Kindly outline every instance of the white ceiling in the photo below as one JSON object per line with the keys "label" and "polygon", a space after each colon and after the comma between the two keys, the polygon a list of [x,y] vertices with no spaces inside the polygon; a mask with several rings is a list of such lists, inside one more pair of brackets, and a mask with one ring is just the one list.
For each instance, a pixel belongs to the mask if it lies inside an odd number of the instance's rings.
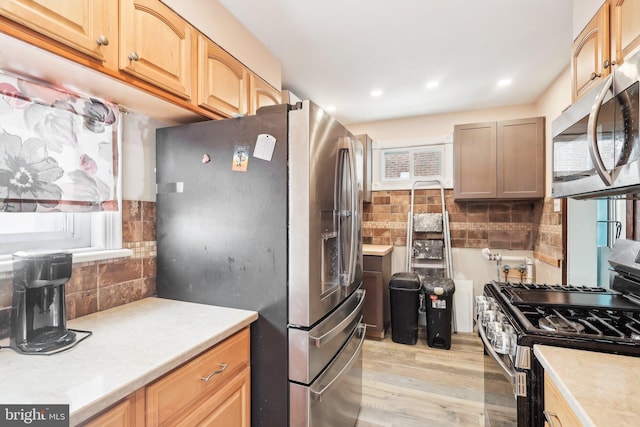
{"label": "white ceiling", "polygon": [[[569,64],[572,29],[572,0],[251,0],[218,0],[281,61],[283,86],[302,99],[311,99],[323,107],[335,106],[334,116],[346,124],[421,115],[533,103]],[[512,79],[512,85],[500,87],[496,83],[502,79]],[[383,95],[373,98],[370,92],[375,89],[383,90]],[[428,89],[426,84],[433,81],[439,82],[438,88]]]}

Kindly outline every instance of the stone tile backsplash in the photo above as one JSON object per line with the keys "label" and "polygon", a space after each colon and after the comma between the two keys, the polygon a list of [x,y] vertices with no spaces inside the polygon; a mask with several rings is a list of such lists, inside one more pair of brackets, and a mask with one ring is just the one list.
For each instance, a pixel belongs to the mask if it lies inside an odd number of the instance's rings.
{"label": "stone tile backsplash", "polygon": [[[445,190],[445,202],[449,217],[452,247],[469,248],[482,248],[518,250],[531,250],[556,260],[562,259],[562,242],[561,213],[553,211],[553,200],[499,201],[454,201],[452,190]],[[364,205],[363,220],[363,243],[406,246],[407,238],[407,222],[410,209],[410,191],[404,190],[378,191],[372,194],[372,203]],[[414,200],[414,213],[441,213],[440,190],[416,190]],[[436,237],[427,233],[415,233],[413,239]]]}
{"label": "stone tile backsplash", "polygon": [[[155,202],[149,202],[125,200],[122,204],[123,224],[123,247],[133,250],[133,254],[130,258],[74,264],[71,280],[66,284],[66,302],[67,318],[71,319],[138,300],[156,294],[156,251]],[[10,273],[0,277],[0,339],[9,335],[11,305],[12,305],[12,277]]]}

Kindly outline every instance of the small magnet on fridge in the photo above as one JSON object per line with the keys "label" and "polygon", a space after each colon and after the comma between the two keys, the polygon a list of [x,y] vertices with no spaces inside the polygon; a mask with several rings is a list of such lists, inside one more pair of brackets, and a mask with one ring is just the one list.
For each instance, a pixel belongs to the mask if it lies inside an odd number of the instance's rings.
{"label": "small magnet on fridge", "polygon": [[205,153],[202,158],[202,162],[203,164],[207,164],[207,163],[211,162],[211,157],[207,154]]}

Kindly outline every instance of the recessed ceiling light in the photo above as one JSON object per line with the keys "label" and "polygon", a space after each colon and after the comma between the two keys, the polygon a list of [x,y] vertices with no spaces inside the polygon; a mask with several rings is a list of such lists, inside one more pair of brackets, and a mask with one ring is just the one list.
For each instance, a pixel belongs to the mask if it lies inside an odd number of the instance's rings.
{"label": "recessed ceiling light", "polygon": [[431,89],[435,88],[439,86],[439,82],[435,81],[432,81],[426,84],[427,89],[428,88]]}
{"label": "recessed ceiling light", "polygon": [[497,85],[500,86],[507,86],[511,84],[512,82],[512,80],[510,79],[502,79],[498,81]]}
{"label": "recessed ceiling light", "polygon": [[328,105],[330,106],[326,106],[325,109],[328,112],[332,112],[336,111],[336,106],[332,105]]}
{"label": "recessed ceiling light", "polygon": [[381,89],[376,89],[372,91],[371,94],[372,97],[378,97],[382,95],[383,93]]}

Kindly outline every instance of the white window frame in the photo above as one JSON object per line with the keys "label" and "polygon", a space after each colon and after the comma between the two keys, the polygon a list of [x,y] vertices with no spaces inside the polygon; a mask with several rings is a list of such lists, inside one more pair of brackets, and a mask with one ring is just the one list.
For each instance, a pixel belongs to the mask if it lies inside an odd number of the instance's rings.
{"label": "white window frame", "polygon": [[[122,173],[119,173],[116,186],[117,190],[119,210],[115,212],[100,212],[69,214],[69,221],[74,217],[74,228],[80,225],[75,220],[83,221],[75,215],[90,215],[89,226],[85,222],[83,229],[90,232],[89,244],[85,246],[72,248],[60,248],[72,253],[74,263],[104,260],[132,256],[133,250],[122,248]],[[7,254],[0,254],[0,272],[12,271],[13,266],[11,259],[11,253]],[[120,114],[118,121],[117,141],[118,153],[122,153],[122,143],[123,125],[122,114]],[[118,155],[117,171],[122,171],[122,156]],[[43,233],[43,248],[47,248],[47,233]],[[20,215],[20,213],[12,213],[9,215]],[[33,246],[34,239],[28,245]],[[16,246],[16,251],[21,249]]]}
{"label": "white window frame", "polygon": [[[445,188],[453,188],[453,134],[435,137],[417,138],[397,140],[381,141],[374,141],[373,146],[372,191],[397,190],[410,190],[412,183],[416,180],[431,180],[436,179],[442,182]],[[426,151],[439,151],[441,154],[441,175],[430,177],[415,177],[413,174],[413,156],[416,153]],[[385,178],[385,153],[392,152],[402,152],[404,151],[408,152],[410,156],[410,172],[407,178]]]}

